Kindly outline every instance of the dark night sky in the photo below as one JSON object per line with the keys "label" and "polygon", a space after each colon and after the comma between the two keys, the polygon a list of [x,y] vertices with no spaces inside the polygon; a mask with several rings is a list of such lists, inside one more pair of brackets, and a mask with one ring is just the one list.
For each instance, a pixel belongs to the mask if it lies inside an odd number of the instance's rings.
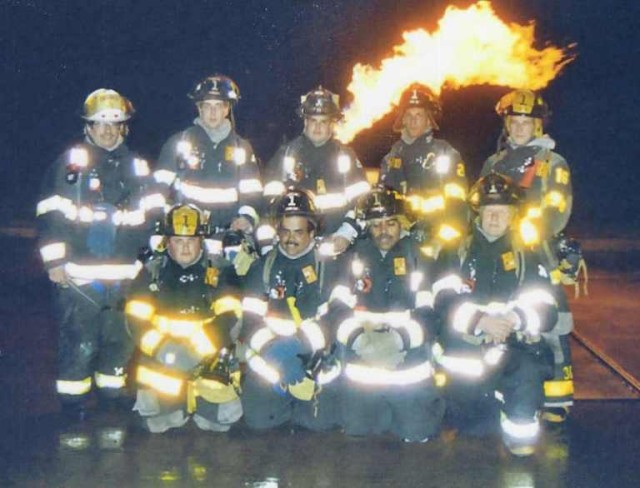
{"label": "dark night sky", "polygon": [[[355,62],[375,63],[401,41],[401,31],[421,27],[432,29],[448,3],[464,7],[474,2],[414,0],[272,0],[106,1],[0,0],[1,106],[2,205],[1,222],[31,218],[43,169],[80,133],[82,124],[78,116],[84,96],[97,87],[113,87],[131,98],[138,112],[132,126],[131,146],[153,160],[165,138],[191,122],[194,111],[185,94],[199,78],[216,71],[228,74],[239,83],[243,97],[237,109],[239,132],[251,140],[260,158],[267,160],[284,137],[291,137],[301,129],[294,111],[300,95],[320,83],[344,96]],[[639,91],[635,66],[640,58],[639,2],[632,0],[539,0],[519,1],[497,0],[492,3],[501,18],[522,24],[535,18],[537,40],[563,46],[576,41],[578,58],[543,92],[554,113],[549,130],[572,167],[576,199],[571,227],[580,234],[624,233],[640,230],[640,140]],[[475,177],[484,158],[492,152],[501,125],[492,108],[506,88],[473,87],[444,93],[445,115],[441,135],[456,145],[468,161],[469,172]],[[352,144],[366,165],[375,166],[393,140],[390,117],[357,138]]]}

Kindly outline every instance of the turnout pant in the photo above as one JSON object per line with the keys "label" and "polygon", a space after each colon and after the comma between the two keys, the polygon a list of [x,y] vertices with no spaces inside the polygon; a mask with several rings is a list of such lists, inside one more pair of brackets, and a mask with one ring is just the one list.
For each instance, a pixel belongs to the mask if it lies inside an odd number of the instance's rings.
{"label": "turnout pant", "polygon": [[444,414],[444,402],[436,388],[429,382],[421,382],[413,385],[393,386],[365,386],[344,379],[341,406],[344,429],[347,435],[360,436],[389,432],[401,438],[411,441],[419,441],[437,434]]}
{"label": "turnout pant", "polygon": [[327,385],[318,393],[314,399],[307,401],[300,400],[285,392],[279,392],[271,385],[249,370],[244,378],[242,393],[242,400],[245,422],[251,429],[267,429],[290,423],[315,431],[323,431],[332,429],[339,425],[337,402],[337,391],[333,384]]}
{"label": "turnout pant", "polygon": [[56,287],[54,300],[59,327],[57,392],[63,402],[82,401],[90,391],[94,380],[97,388],[107,396],[115,397],[124,394],[127,366],[134,347],[133,342],[126,330],[124,316],[121,306],[123,295],[119,283],[93,283],[88,285],[78,286]]}

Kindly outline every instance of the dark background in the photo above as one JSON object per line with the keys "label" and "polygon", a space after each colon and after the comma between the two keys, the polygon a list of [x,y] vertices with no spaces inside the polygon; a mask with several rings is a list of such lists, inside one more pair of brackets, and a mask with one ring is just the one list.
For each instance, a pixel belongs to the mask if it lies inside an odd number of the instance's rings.
{"label": "dark background", "polygon": [[[32,220],[42,172],[81,132],[80,106],[88,93],[99,87],[112,87],[129,97],[137,108],[129,144],[153,161],[166,137],[190,124],[196,112],[186,95],[198,79],[214,72],[226,73],[238,82],[243,97],[236,111],[239,132],[252,141],[259,158],[267,161],[281,142],[299,132],[302,124],[294,114],[301,95],[320,83],[344,97],[354,63],[374,64],[391,53],[392,46],[400,44],[402,31],[422,27],[433,30],[449,2],[463,8],[474,2],[414,0],[244,0],[135,1],[107,0],[0,0],[0,113],[1,225]],[[535,19],[538,49],[546,43],[562,46],[577,42],[577,57],[543,93],[554,112],[548,131],[557,142],[557,149],[571,165],[575,190],[574,214],[570,226],[574,233],[597,236],[631,234],[640,229],[640,170],[639,97],[637,66],[640,55],[640,1],[542,0],[517,1],[497,0],[491,3],[502,19],[523,24]],[[492,108],[507,88],[481,86],[443,92],[445,115],[441,132],[466,158],[471,179],[477,176],[483,160],[493,151],[501,125]],[[395,137],[391,130],[392,117],[388,117],[356,138],[352,144],[366,165],[375,167]]]}

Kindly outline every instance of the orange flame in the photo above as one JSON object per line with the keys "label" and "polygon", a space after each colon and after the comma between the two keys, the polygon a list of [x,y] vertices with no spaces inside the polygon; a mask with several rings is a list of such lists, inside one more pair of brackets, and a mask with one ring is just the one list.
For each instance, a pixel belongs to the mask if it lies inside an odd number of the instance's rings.
{"label": "orange flame", "polygon": [[539,50],[534,48],[534,25],[532,21],[529,25],[508,24],[498,18],[489,1],[480,1],[464,10],[449,5],[438,24],[438,29],[432,34],[423,29],[403,33],[404,43],[394,47],[394,55],[381,61],[379,68],[358,63],[354,66],[352,79],[347,89],[355,96],[353,102],[345,111],[345,117],[337,130],[337,138],[346,143],[350,141],[362,130],[368,128],[390,111],[398,102],[403,92],[411,83],[418,82],[430,87],[436,94],[440,94],[443,86],[454,88],[471,85],[486,84],[538,90],[545,87],[575,56],[567,54],[566,50],[552,46]]}

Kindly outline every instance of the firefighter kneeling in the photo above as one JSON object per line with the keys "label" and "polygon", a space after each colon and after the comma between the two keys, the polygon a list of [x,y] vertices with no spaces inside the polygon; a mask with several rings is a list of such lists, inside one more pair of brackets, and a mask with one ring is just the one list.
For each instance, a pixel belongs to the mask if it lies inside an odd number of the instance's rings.
{"label": "firefighter kneeling", "polygon": [[472,434],[480,435],[496,425],[499,417],[503,441],[511,453],[522,457],[534,453],[540,429],[539,414],[544,398],[543,382],[553,375],[553,356],[541,333],[552,329],[557,317],[557,308],[548,271],[541,262],[537,252],[522,245],[517,231],[516,216],[520,189],[508,178],[492,172],[475,185],[470,194],[470,204],[479,214],[470,235],[456,253],[443,254],[440,258],[442,272],[433,287],[435,307],[446,323],[441,338],[443,349],[436,356],[447,374],[447,397],[448,417],[453,426]]}
{"label": "firefighter kneeling", "polygon": [[361,199],[356,213],[367,223],[369,237],[356,243],[352,251],[343,257],[350,262],[342,267],[345,274],[332,292],[327,312],[323,316],[323,321],[329,324],[337,324],[337,340],[344,369],[341,399],[343,425],[346,435],[359,436],[389,432],[407,442],[425,442],[438,433],[444,410],[444,404],[435,386],[433,370],[428,347],[435,331],[431,294],[432,261],[421,256],[417,242],[408,235],[408,222],[401,196],[390,189],[377,189]]}
{"label": "firefighter kneeling", "polygon": [[329,329],[323,330],[315,320],[319,307],[328,298],[329,284],[334,282],[338,269],[335,259],[321,256],[315,241],[319,223],[314,203],[308,191],[291,189],[273,202],[278,238],[278,245],[260,260],[253,263],[248,275],[243,302],[243,322],[241,336],[248,348],[247,359],[249,367],[243,386],[243,403],[246,423],[250,428],[265,429],[289,423],[313,430],[327,430],[337,426],[335,391],[329,383],[339,374],[339,365],[332,359]]}
{"label": "firefighter kneeling", "polygon": [[203,250],[203,240],[208,231],[203,214],[194,205],[176,205],[168,212],[162,233],[165,237],[166,251],[156,254],[145,266],[145,273],[135,281],[125,309],[130,327],[141,354],[136,370],[136,380],[139,386],[135,408],[145,420],[146,427],[152,432],[159,433],[184,425],[191,416],[198,427],[204,430],[225,431],[242,416],[242,407],[237,394],[240,380],[240,371],[233,352],[232,330],[240,315],[240,301],[228,284],[234,275],[233,267],[221,268],[212,266]]}

